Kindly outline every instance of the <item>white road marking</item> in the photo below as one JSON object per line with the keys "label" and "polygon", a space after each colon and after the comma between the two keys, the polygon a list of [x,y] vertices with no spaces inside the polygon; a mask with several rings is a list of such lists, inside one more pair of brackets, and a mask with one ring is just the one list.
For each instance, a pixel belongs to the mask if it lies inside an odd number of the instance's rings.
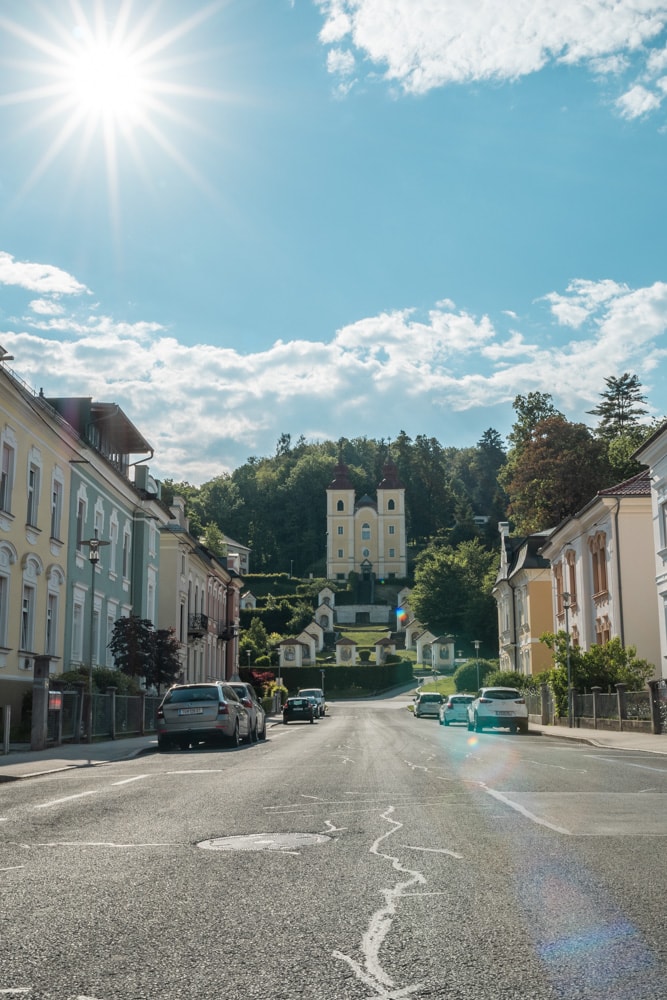
{"label": "white road marking", "polygon": [[118,786],[122,785],[136,781],[141,780],[145,778],[150,776],[146,774],[143,774],[112,783],[112,786]]}
{"label": "white road marking", "polygon": [[463,859],[463,855],[457,853],[448,849],[443,849],[423,847],[402,844],[400,846],[410,850],[432,853],[436,853],[448,855],[456,859]]}
{"label": "white road marking", "polygon": [[536,766],[549,767],[580,774],[584,774],[588,773],[588,769],[576,769],[550,763],[542,762],[523,758],[523,763],[535,764]]}
{"label": "white road marking", "polygon": [[16,865],[18,866],[13,866],[2,868],[0,868],[0,872],[5,872],[9,871],[22,869],[26,867],[25,865]]}
{"label": "white road marking", "polygon": [[325,826],[328,828],[326,832],[328,833],[335,832],[341,832],[346,830],[349,828],[343,827],[339,828],[334,825],[331,821],[325,819]]}
{"label": "white road marking", "polygon": [[192,774],[201,774],[220,773],[224,773],[223,769],[195,769],[191,770],[184,770],[170,771],[164,772],[169,775]]}
{"label": "white road marking", "polygon": [[183,847],[183,844],[166,842],[119,843],[115,842],[73,842],[64,841],[60,842],[38,842],[29,846],[38,847],[106,847],[128,849],[132,848],[161,847]]}
{"label": "white road marking", "polygon": [[328,756],[334,757],[341,760],[341,762],[345,764],[348,763],[357,763],[354,759],[344,756],[336,754],[331,754]]}
{"label": "white road marking", "polygon": [[569,836],[572,834],[568,829],[554,825],[532,813],[524,807],[508,798],[501,793],[488,787],[484,783],[480,783],[480,787],[488,794],[507,805],[535,823],[546,827],[558,833]]}
{"label": "white road marking", "polygon": [[48,808],[48,807],[92,795],[98,793],[99,789],[95,789],[58,799],[48,801],[34,807],[36,809]]}
{"label": "white road marking", "polygon": [[5,995],[9,995],[26,994],[32,992],[32,987],[25,987],[23,988],[6,988],[0,989],[0,994]]}

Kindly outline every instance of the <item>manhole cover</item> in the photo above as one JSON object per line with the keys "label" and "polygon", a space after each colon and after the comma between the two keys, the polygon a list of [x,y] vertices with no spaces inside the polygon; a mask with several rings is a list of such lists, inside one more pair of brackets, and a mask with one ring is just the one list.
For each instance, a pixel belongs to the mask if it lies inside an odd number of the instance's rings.
{"label": "manhole cover", "polygon": [[212,839],[201,842],[197,845],[203,849],[225,851],[284,851],[319,846],[331,840],[329,836],[321,834],[297,833],[270,834],[266,833],[241,836],[236,836]]}

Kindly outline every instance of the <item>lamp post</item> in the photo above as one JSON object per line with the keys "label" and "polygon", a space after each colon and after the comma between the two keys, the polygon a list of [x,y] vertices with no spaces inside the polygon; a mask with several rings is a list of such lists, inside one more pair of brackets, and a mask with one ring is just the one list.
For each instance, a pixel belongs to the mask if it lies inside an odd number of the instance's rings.
{"label": "lamp post", "polygon": [[95,593],[95,575],[100,556],[99,550],[101,546],[111,544],[107,541],[100,540],[95,529],[94,538],[87,540],[81,540],[81,544],[88,546],[88,556],[91,567],[91,600],[89,634],[89,674],[88,678],[89,696],[87,718],[88,742],[92,744],[93,736],[93,673],[94,615]]}
{"label": "lamp post", "polygon": [[573,724],[572,711],[571,682],[570,638],[569,629],[569,611],[572,605],[571,596],[568,592],[563,592],[561,596],[562,604],[565,614],[566,648],[567,684],[568,714],[568,727],[572,728]]}
{"label": "lamp post", "polygon": [[251,650],[247,648],[246,652],[248,664],[248,669],[250,668],[251,656]]}
{"label": "lamp post", "polygon": [[479,640],[473,640],[472,643],[475,649],[476,658],[477,680],[477,689],[479,692],[480,686],[480,675],[479,654],[479,650],[481,643]]}

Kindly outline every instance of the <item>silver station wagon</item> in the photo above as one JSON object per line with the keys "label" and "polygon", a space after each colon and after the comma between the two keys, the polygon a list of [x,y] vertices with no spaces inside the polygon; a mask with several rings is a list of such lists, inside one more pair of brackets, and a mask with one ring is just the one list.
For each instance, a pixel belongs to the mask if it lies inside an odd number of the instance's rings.
{"label": "silver station wagon", "polygon": [[163,751],[174,745],[186,749],[202,741],[237,746],[242,738],[248,742],[251,737],[251,724],[249,714],[230,685],[224,682],[175,685],[168,690],[157,712],[158,750]]}

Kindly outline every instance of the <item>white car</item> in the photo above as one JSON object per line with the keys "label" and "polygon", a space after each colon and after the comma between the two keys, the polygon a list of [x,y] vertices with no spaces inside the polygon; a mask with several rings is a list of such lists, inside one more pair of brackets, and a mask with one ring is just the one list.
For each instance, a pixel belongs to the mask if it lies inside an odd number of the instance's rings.
{"label": "white car", "polygon": [[304,698],[304,697],[314,699],[316,703],[318,717],[323,717],[326,713],[326,704],[323,689],[319,688],[312,688],[308,689],[300,689],[297,693],[297,697]]}
{"label": "white car", "polygon": [[413,714],[415,718],[428,717],[438,718],[440,706],[444,700],[442,694],[435,692],[423,692],[415,701]]}
{"label": "white car", "polygon": [[467,707],[474,699],[474,695],[462,694],[451,695],[440,707],[439,712],[439,720],[440,724],[446,726],[454,722],[466,723],[468,718],[467,713]]}
{"label": "white car", "polygon": [[481,689],[478,697],[473,699],[467,707],[467,723],[469,731],[481,732],[485,728],[508,728],[513,732],[528,733],[528,713],[525,698],[518,689],[506,687],[488,687]]}

